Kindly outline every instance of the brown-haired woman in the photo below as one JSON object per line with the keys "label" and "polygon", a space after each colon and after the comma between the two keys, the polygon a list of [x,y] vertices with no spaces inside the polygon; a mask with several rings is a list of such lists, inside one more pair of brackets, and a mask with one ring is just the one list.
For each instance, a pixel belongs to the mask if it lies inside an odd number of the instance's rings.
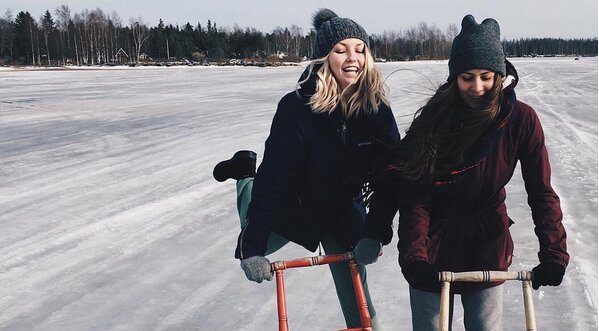
{"label": "brown-haired woman", "polygon": [[[538,255],[541,264],[534,268],[533,289],[545,285],[560,285],[569,259],[559,200],[550,183],[550,165],[541,124],[534,110],[528,105],[517,100],[514,89],[518,81],[517,72],[511,63],[506,60],[499,37],[499,24],[493,19],[486,19],[479,25],[470,14],[463,18],[461,32],[453,41],[449,65],[449,78],[417,113],[414,120],[400,144],[393,174],[399,178],[399,261],[404,275],[410,286],[413,330],[436,330],[438,325],[439,303],[439,271],[507,270],[512,261],[513,244],[509,229],[512,222],[507,213],[505,185],[510,181],[517,163],[520,163],[540,249]],[[452,286],[451,304],[453,309],[453,294],[461,294],[466,330],[502,330],[502,283],[458,283]]]}

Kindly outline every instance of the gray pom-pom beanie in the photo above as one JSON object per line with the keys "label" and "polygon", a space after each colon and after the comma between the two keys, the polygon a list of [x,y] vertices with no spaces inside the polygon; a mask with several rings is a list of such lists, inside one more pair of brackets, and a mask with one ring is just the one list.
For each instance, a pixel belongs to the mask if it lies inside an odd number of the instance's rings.
{"label": "gray pom-pom beanie", "polygon": [[496,20],[489,18],[483,20],[481,24],[476,23],[475,18],[471,15],[466,15],[462,20],[460,33],[455,37],[452,44],[449,62],[449,76],[448,81],[455,79],[459,73],[478,68],[491,70],[505,77],[506,73],[505,56],[500,39],[500,27]]}
{"label": "gray pom-pom beanie", "polygon": [[362,26],[348,18],[341,18],[336,13],[329,9],[321,9],[314,14],[312,22],[316,32],[316,38],[314,46],[314,52],[313,57],[318,58],[326,56],[331,51],[335,44],[345,39],[352,38],[356,38],[364,41],[367,46],[369,43],[369,38]]}

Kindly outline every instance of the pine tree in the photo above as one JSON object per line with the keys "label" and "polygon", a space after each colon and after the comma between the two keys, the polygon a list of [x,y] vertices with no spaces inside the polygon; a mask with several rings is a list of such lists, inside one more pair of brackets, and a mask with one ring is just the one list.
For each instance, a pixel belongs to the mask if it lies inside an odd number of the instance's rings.
{"label": "pine tree", "polygon": [[15,19],[14,42],[14,55],[20,63],[31,63],[35,66],[35,56],[33,42],[33,27],[37,25],[29,12],[20,11],[17,15]]}
{"label": "pine tree", "polygon": [[44,35],[45,47],[46,54],[48,65],[52,64],[51,63],[50,51],[49,46],[49,37],[54,30],[55,26],[55,24],[51,14],[50,14],[49,10],[46,10],[45,14],[42,16],[41,21],[41,27]]}

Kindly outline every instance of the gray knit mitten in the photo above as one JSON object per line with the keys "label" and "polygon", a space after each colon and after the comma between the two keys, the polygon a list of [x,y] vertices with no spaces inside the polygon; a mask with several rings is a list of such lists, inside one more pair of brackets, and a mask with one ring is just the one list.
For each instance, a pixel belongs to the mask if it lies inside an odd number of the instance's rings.
{"label": "gray knit mitten", "polygon": [[359,240],[354,250],[354,254],[356,263],[365,265],[373,263],[377,261],[380,254],[382,250],[382,245],[379,241],[372,239],[364,238]]}
{"label": "gray knit mitten", "polygon": [[253,256],[248,258],[241,260],[240,264],[248,280],[260,283],[264,280],[271,281],[272,277],[271,269],[269,260],[263,256]]}

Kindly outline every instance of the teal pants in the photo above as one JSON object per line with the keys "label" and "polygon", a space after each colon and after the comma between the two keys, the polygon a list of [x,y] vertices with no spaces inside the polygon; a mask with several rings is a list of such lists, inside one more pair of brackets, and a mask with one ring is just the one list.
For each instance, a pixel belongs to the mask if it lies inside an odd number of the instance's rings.
{"label": "teal pants", "polygon": [[[345,263],[328,264],[335,284],[336,291],[347,326],[349,328],[359,327],[361,323],[359,313],[349,266]],[[247,212],[250,201],[253,184],[253,178],[245,178],[237,182],[237,203],[242,229],[247,223]],[[360,272],[373,326],[373,330],[377,331],[381,331],[374,307],[371,300],[366,279],[367,278],[365,266],[360,265]],[[267,246],[265,255],[271,254],[281,248],[290,241],[273,232],[271,232]],[[321,242],[323,248],[326,254],[335,254],[344,253],[345,250],[338,242],[331,238],[325,238]]]}

